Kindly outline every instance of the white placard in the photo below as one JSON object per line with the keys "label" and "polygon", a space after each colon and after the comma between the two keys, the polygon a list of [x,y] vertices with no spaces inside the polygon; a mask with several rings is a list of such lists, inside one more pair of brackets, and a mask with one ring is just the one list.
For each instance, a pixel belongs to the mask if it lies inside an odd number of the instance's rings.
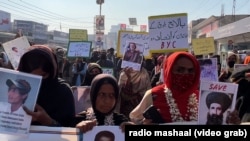
{"label": "white placard", "polygon": [[92,42],[86,41],[70,41],[68,46],[67,55],[69,57],[90,57],[90,54]]}
{"label": "white placard", "polygon": [[27,51],[30,46],[29,42],[27,38],[28,37],[23,36],[18,38],[17,38],[13,40],[7,42],[3,44],[2,45],[12,65],[15,70],[16,70],[19,64],[21,56],[26,52],[27,52]]}
{"label": "white placard", "polygon": [[187,15],[188,14],[184,13],[177,14],[179,13],[175,14],[165,15],[154,16],[150,16],[149,19],[149,46],[150,50],[155,51],[167,50],[186,49],[189,47],[188,42],[188,24]]}

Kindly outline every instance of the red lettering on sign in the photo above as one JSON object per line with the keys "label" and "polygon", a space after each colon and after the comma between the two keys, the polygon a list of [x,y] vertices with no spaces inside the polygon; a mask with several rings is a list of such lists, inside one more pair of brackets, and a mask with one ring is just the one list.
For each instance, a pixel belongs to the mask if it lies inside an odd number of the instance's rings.
{"label": "red lettering on sign", "polygon": [[212,90],[217,90],[226,91],[227,85],[223,84],[210,84],[210,85],[209,89]]}

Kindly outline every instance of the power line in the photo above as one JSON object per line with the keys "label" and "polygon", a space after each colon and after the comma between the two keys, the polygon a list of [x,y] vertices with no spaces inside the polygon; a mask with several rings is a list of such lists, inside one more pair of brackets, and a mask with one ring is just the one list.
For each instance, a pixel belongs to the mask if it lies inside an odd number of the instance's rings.
{"label": "power line", "polygon": [[[204,13],[200,13],[200,15],[197,15],[196,18],[200,17],[202,15],[206,12],[207,14],[208,10],[210,12],[213,10],[211,9],[216,10],[218,9],[214,8],[220,6],[219,3],[222,1],[217,1],[217,3],[216,3],[209,8],[205,10],[204,9]],[[210,5],[211,5],[211,4],[210,3]]]}
{"label": "power line", "polygon": [[[33,10],[26,7],[26,9],[18,7],[17,6],[2,2],[0,2],[1,3],[3,3],[0,6],[13,11],[19,14],[10,13],[13,15],[17,17],[22,17],[24,19],[30,19],[36,21],[38,20],[36,18],[40,19],[37,21],[42,20],[47,22],[45,23],[44,23],[46,26],[46,23],[50,26],[56,25],[54,21],[53,23],[53,20],[58,20],[53,18],[52,18],[47,15],[48,14],[43,15],[39,13],[36,13],[37,12],[39,11],[35,10],[33,12]],[[68,27],[81,28],[85,27],[83,25],[81,26],[76,26],[74,22],[74,25],[70,25],[70,24],[63,23],[63,27]],[[92,24],[94,23],[92,22],[87,22]],[[59,23],[60,20],[56,21]],[[80,24],[84,24],[82,23],[77,23]],[[36,14],[34,14],[35,11]],[[20,14],[21,12],[21,16]],[[88,27],[90,27],[89,25]],[[33,18],[30,18],[31,17]]]}
{"label": "power line", "polygon": [[236,0],[233,0],[233,2],[232,15],[233,21],[235,21],[235,10],[236,4]]}
{"label": "power line", "polygon": [[[53,18],[51,19],[63,21],[69,22],[67,21],[76,22],[92,23],[94,22],[85,21],[81,21],[77,19],[74,19],[67,17],[54,13],[50,11],[48,11],[44,9],[42,9],[36,6],[23,1],[20,2],[24,2],[27,5],[23,5],[17,3],[9,0],[11,2],[19,6],[24,7],[26,8],[22,10],[25,10],[23,11],[27,10],[26,11],[29,10],[31,9],[33,13],[35,11],[37,14],[42,15],[42,14],[46,17]],[[30,6],[25,6],[28,5]]]}

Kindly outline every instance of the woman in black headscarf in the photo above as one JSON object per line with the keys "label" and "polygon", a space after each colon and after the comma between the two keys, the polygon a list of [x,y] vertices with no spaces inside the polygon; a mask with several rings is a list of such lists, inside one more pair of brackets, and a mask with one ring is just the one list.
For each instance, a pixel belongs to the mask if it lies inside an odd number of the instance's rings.
{"label": "woman in black headscarf", "polygon": [[117,113],[115,111],[119,96],[119,88],[117,82],[117,81],[112,75],[108,74],[99,74],[92,80],[90,92],[90,97],[92,105],[92,110],[93,110],[92,114],[90,114],[86,116],[86,120],[81,122],[75,126],[78,128],[83,132],[90,130],[95,126],[104,125],[120,125],[123,130],[125,126],[122,125],[128,124],[132,124],[125,115]]}
{"label": "woman in black headscarf", "polygon": [[89,63],[87,67],[87,69],[85,77],[81,85],[82,86],[90,86],[93,79],[96,75],[103,73],[103,71],[100,65],[96,63]]}
{"label": "woman in black headscarf", "polygon": [[65,81],[59,78],[58,77],[58,66],[56,56],[52,50],[52,49],[47,46],[43,45],[32,45],[28,51],[21,57],[20,62],[18,69],[19,71],[33,74],[40,75],[43,77],[35,108],[35,111],[29,110],[31,109],[24,108],[27,113],[32,116],[32,125],[58,126],[70,127],[74,127],[76,123],[75,118],[75,113],[74,98],[69,84]]}

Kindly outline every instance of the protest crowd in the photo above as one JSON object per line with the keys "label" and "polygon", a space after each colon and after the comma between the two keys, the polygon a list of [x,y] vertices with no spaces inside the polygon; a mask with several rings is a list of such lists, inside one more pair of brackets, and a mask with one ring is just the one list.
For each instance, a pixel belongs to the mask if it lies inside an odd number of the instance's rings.
{"label": "protest crowd", "polygon": [[[84,133],[91,130],[96,126],[109,125],[119,126],[124,133],[126,125],[147,125],[176,123],[191,124],[202,124],[199,119],[199,114],[205,115],[207,121],[203,123],[207,125],[239,125],[250,122],[250,81],[250,68],[246,67],[245,69],[235,71],[235,64],[249,64],[249,56],[245,57],[245,61],[240,61],[238,53],[233,50],[228,52],[224,61],[226,61],[226,67],[222,69],[222,58],[219,54],[211,53],[205,57],[207,59],[216,58],[216,67],[208,72],[216,72],[216,78],[213,74],[213,83],[210,88],[217,89],[222,85],[231,84],[237,84],[238,88],[235,94],[235,105],[229,109],[234,100],[232,96],[212,92],[211,97],[204,98],[204,104],[206,108],[203,113],[199,113],[202,88],[205,87],[201,82],[201,77],[208,75],[201,73],[205,67],[206,63],[201,64],[202,57],[189,51],[177,51],[153,54],[150,58],[143,56],[134,62],[141,65],[138,70],[128,66],[123,67],[122,62],[127,60],[117,55],[116,48],[111,47],[105,50],[91,50],[91,57],[80,57],[68,58],[65,50],[59,47],[56,48],[46,44],[42,44],[30,43],[29,49],[21,57],[16,71],[42,76],[42,80],[34,111],[24,106],[23,108],[26,113],[32,117],[31,125],[35,125],[55,127],[70,127],[77,128]],[[86,98],[89,98],[89,105],[84,107],[80,107],[81,111],[76,112],[75,95],[79,86],[88,89]],[[15,70],[12,66],[5,51],[1,51],[0,67],[6,69]],[[135,58],[132,51],[127,54],[127,58],[131,57]],[[107,68],[111,70],[110,74],[104,73]],[[155,118],[156,114],[161,117]],[[152,106],[157,111],[153,111]],[[208,64],[212,64],[211,60]],[[86,99],[81,102],[86,102]]]}

